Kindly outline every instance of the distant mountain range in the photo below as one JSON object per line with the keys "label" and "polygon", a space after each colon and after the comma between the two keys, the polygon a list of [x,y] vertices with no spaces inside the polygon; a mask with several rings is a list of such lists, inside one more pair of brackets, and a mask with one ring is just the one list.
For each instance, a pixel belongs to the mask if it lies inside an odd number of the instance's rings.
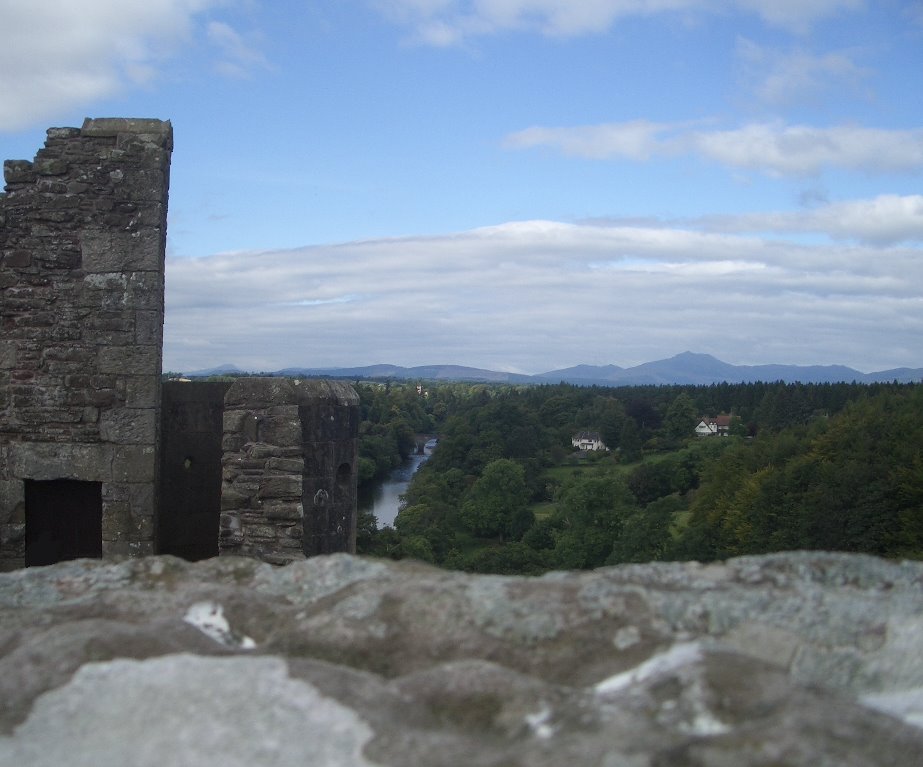
{"label": "distant mountain range", "polygon": [[[743,366],[726,363],[708,354],[685,352],[672,357],[631,367],[581,365],[534,375],[517,374],[453,365],[437,365],[406,367],[384,364],[344,368],[317,368],[295,367],[274,371],[270,375],[297,377],[324,377],[354,379],[396,379],[541,384],[558,383],[605,386],[666,385],[707,385],[717,383],[771,382],[776,381],[811,383],[855,382],[866,383],[898,381],[904,383],[923,381],[923,369],[900,368],[870,373],[864,373],[845,366],[803,366],[775,364]],[[202,377],[246,372],[232,365],[226,365],[215,368],[185,373],[190,377]]]}

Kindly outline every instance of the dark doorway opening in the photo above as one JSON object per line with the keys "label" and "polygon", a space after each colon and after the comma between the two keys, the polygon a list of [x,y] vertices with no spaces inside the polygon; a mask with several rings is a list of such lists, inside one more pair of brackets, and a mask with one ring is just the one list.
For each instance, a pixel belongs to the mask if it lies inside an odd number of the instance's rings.
{"label": "dark doorway opening", "polygon": [[47,481],[25,480],[25,512],[26,530],[25,563],[27,567],[53,564],[60,561],[85,557],[102,558],[102,483],[71,480],[51,480]]}
{"label": "dark doorway opening", "polygon": [[165,382],[162,389],[160,501],[157,534],[157,553],[174,555],[193,561],[217,556],[221,505],[224,397],[230,382]]}

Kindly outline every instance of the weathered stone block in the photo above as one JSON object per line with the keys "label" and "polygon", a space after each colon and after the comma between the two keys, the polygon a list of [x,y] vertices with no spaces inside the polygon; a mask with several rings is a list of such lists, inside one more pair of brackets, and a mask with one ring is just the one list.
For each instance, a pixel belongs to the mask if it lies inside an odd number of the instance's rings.
{"label": "weathered stone block", "polygon": [[132,525],[130,504],[126,502],[107,502],[103,504],[102,517],[102,531],[104,540],[114,541],[127,538],[127,531]]}
{"label": "weathered stone block", "polygon": [[0,524],[24,524],[24,483],[19,479],[5,479],[0,481]]}
{"label": "weathered stone block", "polygon": [[76,138],[80,136],[80,129],[72,127],[53,127],[46,130],[46,134],[50,144],[58,143],[67,140]]}
{"label": "weathered stone block", "polygon": [[131,523],[131,534],[136,540],[145,542],[153,540],[154,534],[154,518],[153,514],[136,514],[132,508]]}
{"label": "weathered stone block", "polygon": [[81,422],[88,424],[98,424],[99,420],[99,407],[84,407],[81,412]]}
{"label": "weathered stone block", "polygon": [[300,498],[302,493],[302,479],[300,475],[296,476],[286,476],[270,476],[263,478],[260,482],[260,488],[258,494],[258,498]]}
{"label": "weathered stone block", "polygon": [[83,321],[83,325],[86,329],[100,331],[115,331],[127,333],[134,332],[135,324],[134,317],[131,315],[119,310],[105,310],[99,309],[89,313]]}
{"label": "weathered stone block", "polygon": [[18,524],[0,524],[0,542],[17,548],[25,542],[26,527],[23,522]]}
{"label": "weathered stone block", "polygon": [[[303,547],[304,530],[303,525],[295,524],[285,529],[285,535],[293,540],[292,545],[301,548]],[[298,521],[303,521],[303,510],[302,508],[301,519]]]}
{"label": "weathered stone block", "polygon": [[154,408],[160,405],[160,383],[157,377],[147,375],[145,376],[127,376],[122,378],[121,395],[124,401],[124,405],[129,408]]}
{"label": "weathered stone block", "polygon": [[4,179],[7,185],[14,185],[32,183],[35,179],[37,175],[34,169],[32,161],[18,160],[6,160],[4,163]]}
{"label": "weathered stone block", "polygon": [[301,425],[296,413],[295,417],[281,416],[270,417],[261,422],[259,431],[260,441],[281,447],[301,445]]}
{"label": "weathered stone block", "polygon": [[162,271],[137,271],[129,273],[128,293],[127,298],[134,312],[155,312],[162,316],[164,297],[164,276]]}
{"label": "weathered stone block", "polygon": [[[269,445],[261,443],[257,443],[248,445],[245,452],[247,456],[250,460],[259,462],[263,464],[269,459],[280,455],[280,449],[273,445]],[[252,466],[249,468],[256,468]]]}
{"label": "weathered stone block", "polygon": [[223,460],[226,467],[233,470],[238,474],[251,470],[256,470],[262,474],[266,464],[265,460],[255,460],[244,453],[225,455]]}
{"label": "weathered stone block", "polygon": [[248,541],[274,541],[277,536],[277,527],[270,525],[263,525],[251,524],[244,527],[245,536]]}
{"label": "weathered stone block", "polygon": [[235,380],[225,396],[225,405],[231,409],[246,409],[252,411],[273,407],[285,403],[296,402],[293,386],[291,379],[279,378],[268,378],[248,377]]}
{"label": "weathered stone block", "polygon": [[120,271],[109,271],[105,272],[100,271],[88,273],[84,278],[84,284],[89,291],[102,291],[106,293],[116,292],[116,300],[124,301],[124,294],[128,285],[128,276],[124,273]]}
{"label": "weathered stone block", "polygon": [[158,346],[134,346],[122,348],[104,348],[100,350],[98,366],[99,372],[126,375],[159,375],[160,371],[161,351]]}
{"label": "weathered stone block", "polygon": [[157,139],[157,146],[170,146],[172,142],[172,127],[169,121],[141,118],[86,118],[79,132],[84,137],[90,137],[103,138],[107,137],[116,138],[124,134],[146,134]]}
{"label": "weathered stone block", "polygon": [[287,474],[294,474],[303,475],[305,463],[303,458],[287,458],[275,457],[269,459],[266,464],[267,469],[271,471]]}
{"label": "weathered stone block", "polygon": [[[96,410],[91,420],[95,422],[98,420],[98,408],[111,408],[117,403],[117,396],[114,389],[102,389],[102,390],[90,388],[85,389],[66,388],[66,405],[77,406],[91,407]],[[86,420],[87,413],[84,413],[84,420]]]}
{"label": "weathered stone block", "polygon": [[130,483],[147,482],[153,482],[156,471],[156,448],[152,445],[139,445],[113,446],[112,475],[113,481]]}
{"label": "weathered stone block", "polygon": [[158,191],[165,183],[165,173],[159,169],[134,170],[130,175],[125,175],[123,179],[113,179],[112,192],[115,201],[152,201],[158,198]]}
{"label": "weathered stone block", "polygon": [[[116,312],[162,311],[163,279],[161,274],[153,272],[98,272],[87,274],[84,279],[84,289],[79,306],[97,311]],[[125,330],[133,330],[135,325],[133,314],[125,318],[131,320],[131,327]],[[132,336],[131,341],[136,341]]]}
{"label": "weathered stone block", "polygon": [[7,340],[0,340],[0,369],[11,369],[17,366],[17,350],[18,346],[16,342]]}
{"label": "weathered stone block", "polygon": [[143,515],[153,519],[157,512],[157,509],[155,505],[156,493],[153,485],[149,483],[132,483],[127,486],[128,490],[128,498],[134,515]]}
{"label": "weathered stone block", "polygon": [[223,428],[224,432],[243,432],[245,418],[252,417],[248,410],[232,410],[226,408],[223,412]]}
{"label": "weathered stone block", "polygon": [[104,503],[113,502],[129,502],[129,489],[131,485],[124,483],[118,483],[110,482],[103,485],[101,491],[101,496]]}
{"label": "weathered stone block", "polygon": [[138,311],[135,316],[135,343],[141,345],[152,345],[161,346],[163,338],[163,326],[164,322],[163,313],[159,311]]}
{"label": "weathered stone block", "polygon": [[11,476],[38,480],[69,479],[108,482],[113,478],[114,447],[110,445],[26,442],[18,442],[10,445],[9,458],[9,469]]}
{"label": "weathered stone block", "polygon": [[51,176],[57,176],[67,174],[69,166],[65,160],[57,158],[38,158],[33,164],[33,169],[38,175]]}
{"label": "weathered stone block", "polygon": [[100,433],[103,440],[120,445],[145,444],[153,445],[156,439],[157,427],[157,413],[152,409],[141,409],[118,408],[103,411],[100,415]]}
{"label": "weathered stone block", "polygon": [[[264,506],[264,514],[268,520],[283,522],[300,522],[303,517],[303,507],[301,503],[285,503]],[[301,528],[299,526],[294,534],[300,538],[302,534]],[[296,528],[288,528],[290,531]]]}
{"label": "weathered stone block", "polygon": [[70,346],[48,346],[42,351],[42,356],[45,361],[64,361],[80,363],[86,370],[86,366],[95,360],[95,350],[68,345]]}
{"label": "weathered stone block", "polygon": [[[23,249],[11,249],[2,251],[2,266],[14,269],[26,269],[31,265],[32,259],[31,251]],[[9,286],[15,284],[10,278]]]}
{"label": "weathered stone block", "polygon": [[280,421],[297,421],[299,417],[299,410],[298,405],[288,404],[278,405],[266,408],[265,411],[268,416],[273,419],[277,419]]}
{"label": "weathered stone block", "polygon": [[222,488],[221,499],[221,507],[223,511],[228,511],[241,509],[249,507],[251,496],[250,494],[243,493],[231,486],[226,486]]}

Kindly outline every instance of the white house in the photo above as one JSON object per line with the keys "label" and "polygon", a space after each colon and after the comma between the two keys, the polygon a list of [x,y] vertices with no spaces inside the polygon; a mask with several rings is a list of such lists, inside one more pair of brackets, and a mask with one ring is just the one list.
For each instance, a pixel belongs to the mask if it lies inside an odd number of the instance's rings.
{"label": "white house", "polygon": [[695,433],[699,436],[728,436],[729,434],[732,415],[719,415],[714,417],[703,416],[699,423],[695,428]]}
{"label": "white house", "polygon": [[591,451],[608,450],[608,448],[603,442],[598,432],[582,431],[572,437],[572,444],[576,449]]}

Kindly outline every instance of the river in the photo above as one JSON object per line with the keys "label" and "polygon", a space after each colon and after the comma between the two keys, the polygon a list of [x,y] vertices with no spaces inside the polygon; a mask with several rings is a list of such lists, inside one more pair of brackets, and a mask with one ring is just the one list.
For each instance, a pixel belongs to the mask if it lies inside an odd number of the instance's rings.
{"label": "river", "polygon": [[411,478],[416,471],[428,458],[436,442],[432,441],[426,443],[423,455],[415,454],[410,456],[402,462],[401,466],[393,470],[385,480],[359,493],[358,502],[358,510],[363,511],[371,510],[377,520],[379,529],[386,526],[393,526],[395,518],[399,510],[400,496],[406,492]]}

